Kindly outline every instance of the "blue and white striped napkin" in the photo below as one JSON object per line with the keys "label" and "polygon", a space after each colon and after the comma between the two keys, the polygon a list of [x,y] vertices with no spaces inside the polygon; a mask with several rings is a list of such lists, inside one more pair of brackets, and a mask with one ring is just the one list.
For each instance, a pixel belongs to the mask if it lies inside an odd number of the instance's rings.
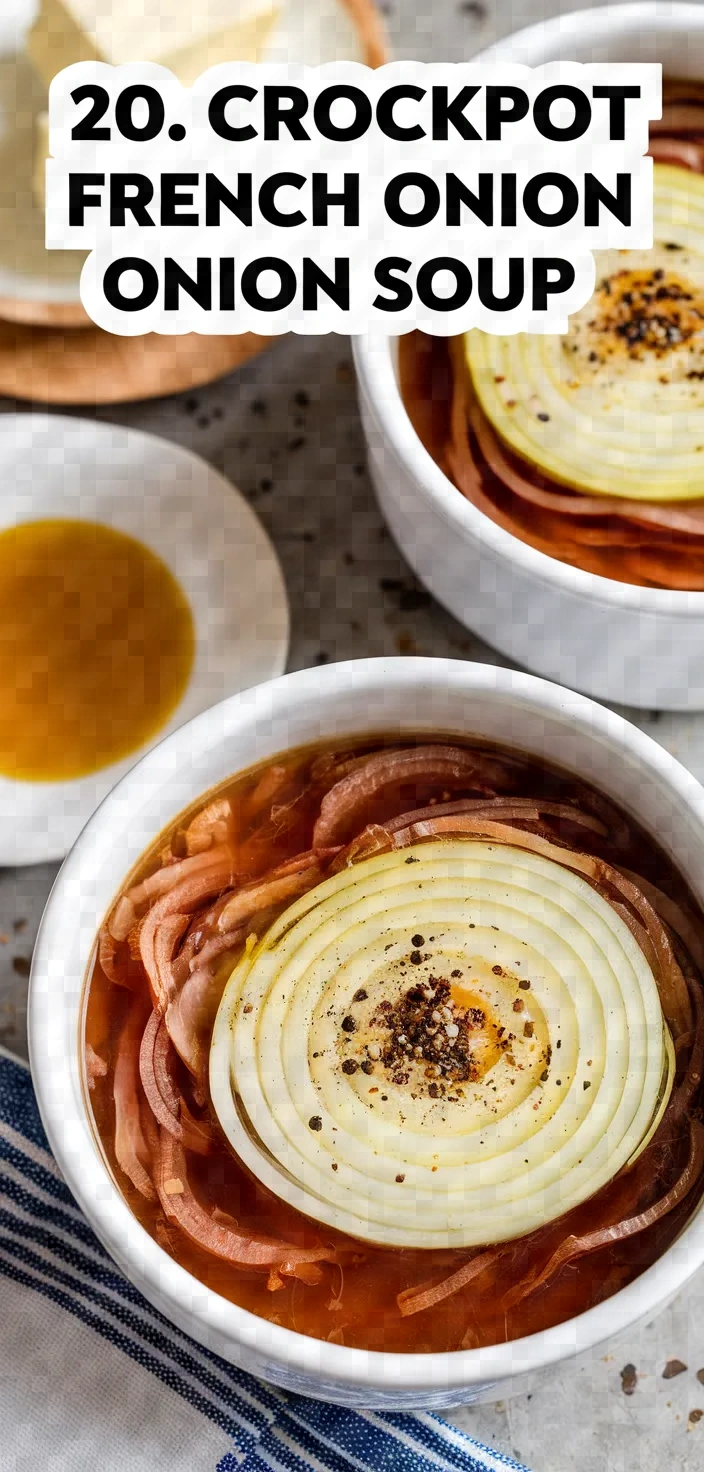
{"label": "blue and white striped napkin", "polygon": [[194,1342],[160,1315],[115,1268],[72,1199],[47,1148],[27,1067],[0,1049],[0,1465],[4,1472],[95,1472],[99,1467],[111,1472],[398,1472],[527,1472],[507,1456],[489,1450],[431,1413],[375,1413],[335,1407],[268,1387]]}

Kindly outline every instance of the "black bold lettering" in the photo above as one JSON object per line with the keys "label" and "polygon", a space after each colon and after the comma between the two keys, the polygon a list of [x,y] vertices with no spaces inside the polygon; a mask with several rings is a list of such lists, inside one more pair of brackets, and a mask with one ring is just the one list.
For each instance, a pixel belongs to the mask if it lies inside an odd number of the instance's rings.
{"label": "black bold lettering", "polygon": [[[241,285],[242,296],[248,305],[265,312],[274,312],[287,308],[294,299],[296,291],[296,276],[293,267],[287,262],[275,257],[263,257],[248,264],[242,272]],[[278,293],[274,297],[265,296],[259,291],[259,277],[268,270],[278,274],[280,284]]]}
{"label": "black bold lettering", "polygon": [[220,258],[219,285],[219,310],[224,311],[232,311],[235,307],[235,258]]}
{"label": "black bold lettering", "polygon": [[[165,118],[165,109],[163,100],[159,92],[153,87],[143,84],[137,84],[126,87],[115,100],[115,121],[120,134],[131,141],[143,142],[155,140],[162,128]],[[147,104],[147,120],[141,125],[135,124],[133,118],[134,103],[139,100]]]}
{"label": "black bold lettering", "polygon": [[600,203],[622,223],[627,226],[631,224],[632,199],[631,194],[632,181],[630,173],[617,173],[617,187],[615,195],[608,191],[601,181],[592,174],[588,172],[585,176],[584,212],[584,225],[597,227],[600,223]]}
{"label": "black bold lettering", "polygon": [[517,219],[517,180],[515,174],[501,174],[501,224],[510,227],[515,226]]}
{"label": "black bold lettering", "polygon": [[209,105],[208,117],[210,126],[217,135],[227,141],[240,142],[251,140],[257,136],[257,130],[251,125],[236,127],[226,120],[226,108],[232,100],[243,100],[252,101],[256,96],[256,89],[245,85],[233,85],[219,90],[213,96]]}
{"label": "black bold lettering", "polygon": [[[141,311],[153,304],[158,294],[159,280],[156,268],[149,262],[137,257],[124,257],[110,264],[106,269],[103,280],[103,293],[109,304],[119,310],[129,312]],[[121,281],[123,274],[130,271],[136,271],[142,278],[142,289],[138,296],[132,297],[123,295],[121,288]]]}
{"label": "black bold lettering", "polygon": [[345,226],[359,226],[359,175],[354,173],[344,173],[344,189],[338,193],[329,193],[328,188],[328,174],[312,173],[312,222],[314,226],[327,226],[329,207],[343,206],[343,222]]}
{"label": "black bold lettering", "polygon": [[204,310],[210,310],[212,305],[212,260],[208,257],[198,257],[196,263],[196,275],[195,279],[188,275],[178,262],[169,257],[164,260],[164,306],[166,311],[178,311],[180,304],[180,292],[184,291]]}
{"label": "black bold lettering", "polygon": [[350,304],[350,263],[348,258],[335,258],[335,278],[328,277],[316,262],[309,258],[303,258],[302,301],[304,311],[315,311],[318,306],[318,291],[321,290],[343,310],[348,311]]}
{"label": "black bold lettering", "polygon": [[[166,227],[183,225],[190,226],[199,226],[199,217],[197,212],[185,213],[180,212],[181,207],[193,206],[192,188],[198,184],[199,178],[198,174],[169,174],[161,175],[161,225]],[[182,193],[185,188],[188,192]]]}
{"label": "black bold lettering", "polygon": [[[570,289],[575,279],[575,269],[571,262],[561,258],[536,258],[533,262],[533,278],[532,307],[534,311],[546,311],[550,295],[559,294]],[[555,274],[551,280],[551,273]]]}
{"label": "black bold lettering", "polygon": [[268,223],[283,228],[288,228],[305,223],[305,216],[300,209],[286,214],[280,210],[276,203],[276,194],[280,188],[291,187],[297,189],[302,188],[306,181],[303,175],[284,171],[266,178],[260,189],[258,199],[260,212]]}
{"label": "black bold lettering", "polygon": [[508,311],[517,307],[523,299],[525,281],[524,262],[522,258],[510,258],[508,264],[508,290],[506,296],[500,297],[495,296],[493,281],[496,262],[491,258],[480,258],[477,263],[477,291],[481,304],[494,311]]}
{"label": "black bold lettering", "polygon": [[[358,140],[367,132],[372,120],[372,107],[369,98],[361,89],[351,85],[339,84],[324,89],[319,95],[314,105],[314,119],[316,128],[321,135],[329,140],[345,142]],[[350,124],[342,126],[335,125],[331,118],[332,107],[337,100],[351,101],[355,109],[355,117]]]}
{"label": "black bold lettering", "polygon": [[[416,282],[417,295],[423,305],[435,311],[449,312],[465,306],[472,293],[472,278],[468,267],[462,261],[448,257],[438,257],[427,262],[419,269]],[[454,293],[450,297],[438,296],[435,291],[434,284],[435,276],[442,271],[447,271],[454,275],[456,284]]]}
{"label": "black bold lettering", "polygon": [[[504,123],[515,123],[525,118],[528,112],[528,98],[524,90],[515,86],[502,86],[490,84],[486,88],[486,138],[490,141],[500,141],[502,137],[502,127]],[[507,108],[503,106],[504,102],[508,104]]]}
{"label": "black bold lettering", "polygon": [[[591,122],[591,104],[581,89],[574,86],[560,84],[545,88],[536,98],[533,109],[534,122],[541,135],[552,141],[572,141],[581,137],[587,132]],[[561,127],[554,124],[551,119],[550,112],[553,103],[559,100],[566,100],[574,106],[574,117],[572,122]]]}
{"label": "black bold lettering", "polygon": [[[399,225],[415,227],[423,226],[435,218],[440,208],[441,199],[438,185],[426,175],[408,172],[397,176],[388,183],[384,197],[385,210],[389,219]],[[414,213],[410,213],[404,209],[401,203],[401,195],[406,187],[418,187],[424,195],[424,202],[420,209]]]}
{"label": "black bold lettering", "polygon": [[458,225],[462,224],[461,207],[464,205],[487,226],[493,226],[493,175],[488,173],[478,174],[478,193],[474,194],[455,174],[448,174],[446,178],[446,225]]}
{"label": "black bold lettering", "polygon": [[[552,228],[565,224],[577,214],[579,203],[579,195],[577,186],[572,179],[559,173],[547,172],[535,176],[526,184],[523,195],[523,207],[526,214],[531,221],[547,228]],[[554,187],[560,190],[562,197],[562,205],[552,213],[544,211],[540,204],[540,192],[547,187]]]}
{"label": "black bold lettering", "polygon": [[272,85],[264,88],[264,138],[268,141],[279,141],[281,126],[286,127],[291,137],[298,141],[308,140],[309,136],[300,120],[305,115],[308,105],[308,100],[304,90],[294,86]]}
{"label": "black bold lettering", "polygon": [[425,89],[412,84],[400,84],[386,90],[381,96],[377,105],[376,114],[377,123],[382,133],[389,138],[399,141],[416,141],[426,136],[425,129],[419,124],[402,126],[395,121],[393,109],[397,101],[407,98],[420,101],[426,96]]}
{"label": "black bold lettering", "polygon": [[399,278],[396,272],[407,272],[412,264],[409,260],[399,257],[389,257],[381,260],[375,268],[374,277],[378,285],[392,293],[390,297],[377,295],[373,303],[374,308],[387,312],[397,312],[405,310],[412,304],[413,292],[409,283]]}
{"label": "black bold lettering", "polygon": [[221,205],[237,217],[244,226],[252,227],[252,174],[238,174],[237,181],[238,195],[232,193],[217,176],[206,172],[205,181],[205,226],[219,226],[221,222]]}
{"label": "black bold lettering", "polygon": [[71,226],[82,227],[85,222],[85,208],[99,208],[102,203],[101,195],[95,194],[87,194],[87,188],[105,185],[105,174],[91,173],[70,173],[69,178],[69,222]]}
{"label": "black bold lettering", "polygon": [[464,86],[452,101],[448,103],[448,88],[444,86],[435,86],[432,90],[432,136],[434,140],[445,141],[448,137],[448,129],[451,124],[464,140],[475,141],[480,140],[480,135],[464,115],[464,109],[479,91],[479,86]]}
{"label": "black bold lettering", "polygon": [[610,112],[609,123],[610,135],[610,141],[623,141],[625,137],[625,101],[632,98],[639,98],[641,94],[641,87],[636,85],[626,86],[607,85],[601,86],[593,85],[592,94],[595,99],[608,99]]}
{"label": "black bold lettering", "polygon": [[147,206],[153,198],[154,190],[151,181],[145,176],[138,174],[126,174],[118,173],[110,175],[110,225],[118,227],[126,225],[126,213],[130,212],[139,226],[154,226],[155,222],[148,213]]}
{"label": "black bold lettering", "polygon": [[71,98],[77,105],[86,100],[91,100],[92,106],[74,127],[71,132],[72,139],[78,141],[93,141],[110,140],[111,132],[109,127],[101,128],[96,125],[107,113],[110,100],[109,91],[99,86],[87,84],[78,87],[71,94]]}

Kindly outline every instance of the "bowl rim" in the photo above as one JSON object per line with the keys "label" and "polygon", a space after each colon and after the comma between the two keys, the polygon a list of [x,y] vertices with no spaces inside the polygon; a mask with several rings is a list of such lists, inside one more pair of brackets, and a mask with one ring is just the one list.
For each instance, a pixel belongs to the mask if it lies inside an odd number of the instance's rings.
{"label": "bowl rim", "polygon": [[[474,62],[491,63],[507,60],[516,61],[515,48],[516,42],[524,44],[532,40],[544,42],[558,36],[582,34],[590,38],[597,32],[613,32],[614,26],[621,26],[621,35],[640,30],[644,23],[652,23],[664,32],[681,29],[686,32],[691,25],[699,31],[704,28],[699,0],[620,0],[614,4],[579,7],[566,12],[561,12],[513,31],[483,48],[470,59]],[[603,25],[604,17],[608,17],[608,25]]]}
{"label": "bowl rim", "polygon": [[[673,756],[620,716],[589,699],[540,678],[499,667],[446,659],[391,657],[348,661],[286,675],[231,698],[199,715],[146,754],[107,797],[86,826],[60,871],[44,912],[33,957],[28,1012],[31,1070],[40,1111],[52,1151],[72,1193],[105,1247],[139,1288],[184,1330],[224,1354],[230,1346],[244,1356],[248,1350],[291,1373],[309,1377],[308,1392],[329,1384],[392,1391],[450,1390],[506,1381],[517,1374],[537,1370],[590,1348],[656,1310],[682,1288],[704,1259],[704,1209],[698,1210],[673,1245],[636,1280],[594,1308],[553,1328],[502,1345],[459,1351],[396,1354],[337,1346],[275,1325],[219,1296],[175,1262],[140,1225],[111,1177],[94,1134],[83,1089],[78,1024],[83,1015],[84,987],[78,1003],[65,999],[57,979],[61,974],[60,917],[72,890],[91,874],[93,861],[113,823],[144,808],[145,795],[167,768],[171,778],[194,750],[219,744],[242,725],[301,707],[316,698],[321,683],[356,693],[359,700],[394,686],[401,694],[421,685],[468,696],[477,693],[549,716],[566,718],[592,740],[608,746],[616,759],[635,761],[685,808],[704,836],[704,788]],[[68,1030],[66,1008],[76,1025]]]}
{"label": "bowl rim", "polygon": [[585,602],[645,615],[661,614],[686,619],[701,619],[704,614],[704,591],[659,589],[618,582],[559,561],[510,533],[467,500],[431,456],[414,429],[402,398],[392,363],[394,337],[378,330],[353,337],[353,354],[359,382],[370,411],[391,449],[426,501],[463,540],[469,538],[492,552],[498,560],[529,576],[535,583],[548,584]]}
{"label": "bowl rim", "polygon": [[[539,582],[550,584],[587,602],[645,614],[663,614],[700,619],[704,613],[704,591],[650,588],[619,582],[567,564],[531,546],[502,527],[468,501],[434,461],[414,430],[402,399],[392,363],[392,345],[398,335],[376,328],[352,337],[356,370],[370,407],[400,461],[426,499],[460,535],[479,541],[499,558]],[[516,52],[533,42],[536,52],[558,36],[592,37],[616,32],[628,35],[649,23],[665,33],[675,30],[704,32],[704,6],[691,0],[637,0],[626,3],[574,10],[532,24],[514,32],[477,53],[471,62],[493,64],[521,59]],[[540,64],[537,53],[530,64]]]}

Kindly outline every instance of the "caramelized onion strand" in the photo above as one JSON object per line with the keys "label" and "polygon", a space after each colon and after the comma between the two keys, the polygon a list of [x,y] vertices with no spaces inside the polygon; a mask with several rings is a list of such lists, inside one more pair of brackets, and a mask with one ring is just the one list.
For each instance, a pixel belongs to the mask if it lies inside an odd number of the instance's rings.
{"label": "caramelized onion strand", "polygon": [[115,1108],[115,1124],[114,1147],[117,1164],[140,1194],[148,1201],[156,1200],[155,1190],[147,1169],[150,1159],[149,1147],[143,1131],[139,1107],[137,1042],[138,1034],[133,1016],[129,1015],[120,1035],[115,1063],[113,1089]]}
{"label": "caramelized onion strand", "polygon": [[406,1317],[436,1306],[440,1302],[459,1291],[493,1265],[501,1255],[501,1249],[491,1249],[473,1256],[454,1273],[439,1283],[433,1285],[425,1284],[404,1290],[397,1295],[397,1304],[402,1317]]}
{"label": "caramelized onion strand", "polygon": [[469,749],[438,744],[386,750],[370,755],[363,765],[350,772],[335,784],[324,796],[313,832],[313,846],[317,847],[340,843],[349,828],[384,790],[390,786],[414,783],[419,786],[437,783],[442,787],[466,788],[491,793],[506,784],[506,770],[500,760]]}
{"label": "caramelized onion strand", "polygon": [[505,1309],[513,1308],[527,1296],[541,1287],[561,1269],[584,1255],[608,1246],[617,1244],[653,1226],[684,1201],[696,1182],[704,1164],[704,1127],[697,1120],[690,1120],[690,1150],[688,1160],[678,1180],[660,1200],[631,1218],[617,1222],[581,1236],[571,1235],[563,1240],[542,1269],[538,1270],[509,1293],[503,1301]]}
{"label": "caramelized onion strand", "polygon": [[211,1213],[197,1201],[189,1184],[183,1147],[168,1131],[162,1129],[156,1179],[157,1191],[162,1208],[168,1220],[174,1222],[189,1239],[208,1252],[239,1267],[267,1270],[276,1267],[333,1260],[332,1250],[322,1245],[314,1248],[300,1248],[286,1242],[258,1234],[240,1226],[228,1228],[216,1221]]}

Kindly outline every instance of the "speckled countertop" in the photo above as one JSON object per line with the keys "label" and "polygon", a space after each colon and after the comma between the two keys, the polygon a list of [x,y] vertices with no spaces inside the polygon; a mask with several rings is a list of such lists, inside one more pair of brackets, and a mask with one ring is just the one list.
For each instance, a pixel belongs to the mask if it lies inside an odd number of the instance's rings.
{"label": "speckled countertop", "polygon": [[[367,476],[349,344],[342,338],[287,339],[241,371],[205,389],[169,399],[99,411],[98,416],[161,435],[199,452],[239,486],[263,521],[277,549],[287,582],[293,617],[289,669],[367,655],[416,653],[505,663],[446,613],[416,581],[385,531]],[[460,1409],[449,1418],[486,1442],[525,1461],[536,1472],[680,1472],[695,1472],[704,1467],[704,1273],[700,1273],[685,1293],[653,1323],[551,1373],[532,1392],[495,1405]],[[466,58],[501,34],[576,4],[541,0],[411,0],[382,0],[396,54],[421,59]],[[43,865],[26,869],[0,871],[0,1043],[26,1056],[26,990],[33,939],[58,865]],[[704,780],[704,716],[625,712]],[[0,413],[27,408],[0,399]]]}

